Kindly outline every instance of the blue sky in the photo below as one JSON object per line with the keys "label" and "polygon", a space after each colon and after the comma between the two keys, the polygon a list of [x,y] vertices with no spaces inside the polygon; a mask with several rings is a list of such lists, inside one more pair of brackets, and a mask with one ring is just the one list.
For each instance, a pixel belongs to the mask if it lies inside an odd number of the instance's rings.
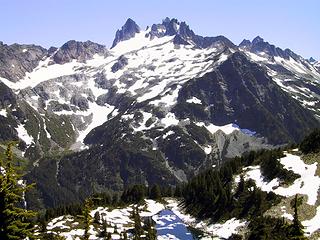
{"label": "blue sky", "polygon": [[313,56],[320,60],[320,1],[316,0],[305,1],[291,0],[270,0],[266,1],[258,0],[231,0],[227,1],[203,0],[186,0],[182,1],[172,0],[113,0],[109,1],[103,0],[0,0],[1,13],[0,18],[0,40],[7,44],[16,43],[35,43],[45,47],[58,46],[71,39],[80,40],[90,40],[110,46],[114,37],[115,31],[123,25],[127,18],[132,18],[143,28],[154,23],[160,22],[167,16],[176,18],[181,21],[186,21],[196,34],[207,36],[224,35],[237,45],[245,38],[250,40],[259,35],[269,42],[283,48],[289,48],[306,58]]}

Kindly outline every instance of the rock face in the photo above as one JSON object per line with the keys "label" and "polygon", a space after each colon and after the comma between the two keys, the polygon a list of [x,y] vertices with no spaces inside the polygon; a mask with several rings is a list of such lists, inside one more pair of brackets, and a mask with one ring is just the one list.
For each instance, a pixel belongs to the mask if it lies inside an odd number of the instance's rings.
{"label": "rock face", "polygon": [[118,71],[119,70],[123,69],[128,63],[128,59],[124,56],[120,56],[115,64],[111,67],[111,71],[114,73]]}
{"label": "rock face", "polygon": [[130,17],[122,27],[121,30],[117,30],[113,43],[111,48],[115,47],[119,42],[127,40],[135,36],[135,34],[140,32],[140,28]]}
{"label": "rock face", "polygon": [[59,47],[58,51],[52,56],[53,61],[58,64],[63,64],[69,62],[73,60],[77,60],[81,62],[83,62],[87,60],[92,58],[95,54],[103,55],[107,53],[105,46],[89,41],[84,42],[80,42],[73,40],[66,42],[60,49]]}
{"label": "rock face", "polygon": [[[179,94],[178,103],[175,107],[177,115],[182,118],[186,117],[213,122],[218,125],[224,125],[231,122],[237,123],[243,128],[248,128],[268,138],[271,143],[278,144],[282,144],[286,142],[299,142],[304,132],[308,132],[320,125],[311,112],[305,109],[295,100],[281,90],[279,86],[268,76],[264,69],[254,63],[250,62],[244,54],[237,52],[233,54],[213,72],[207,74],[200,78],[191,81],[184,85]],[[203,102],[209,107],[201,109],[197,112],[191,112],[192,108],[184,108],[185,103],[191,96],[195,96]]]}
{"label": "rock face", "polygon": [[18,81],[20,79],[24,78],[26,72],[31,72],[38,64],[47,54],[47,50],[42,47],[34,45],[21,45],[17,44],[7,45],[0,42],[0,77],[5,78],[14,82]]}

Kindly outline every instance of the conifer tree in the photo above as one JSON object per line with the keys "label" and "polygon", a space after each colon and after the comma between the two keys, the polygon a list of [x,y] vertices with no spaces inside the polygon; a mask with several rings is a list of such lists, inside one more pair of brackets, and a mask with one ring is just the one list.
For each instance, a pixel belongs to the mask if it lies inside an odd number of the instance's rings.
{"label": "conifer tree", "polygon": [[127,232],[124,230],[123,236],[123,240],[128,240]]}
{"label": "conifer tree", "polygon": [[290,231],[292,239],[306,239],[304,236],[303,226],[300,221],[299,219],[298,212],[298,208],[301,204],[301,200],[297,198],[299,197],[298,196],[296,193],[294,201],[292,205],[292,206],[294,210],[294,217],[293,222],[290,228],[291,231]]}
{"label": "conifer tree", "polygon": [[131,217],[133,219],[134,223],[134,232],[133,239],[135,240],[139,240],[141,239],[141,235],[144,233],[141,222],[141,218],[138,211],[138,207],[135,207],[133,210]]}
{"label": "conifer tree", "polygon": [[150,191],[150,198],[154,200],[160,200],[161,198],[161,190],[159,186],[160,185],[154,184],[156,185],[153,185]]}
{"label": "conifer tree", "polygon": [[107,229],[108,225],[106,220],[103,218],[102,221],[101,229],[100,233],[100,237],[105,238],[106,238],[108,234]]}
{"label": "conifer tree", "polygon": [[18,171],[13,162],[13,155],[12,148],[14,144],[10,143],[7,148],[5,155],[6,155],[6,161],[4,162],[0,161],[0,239],[5,240],[25,239],[26,238],[33,239],[33,227],[31,223],[31,219],[35,217],[35,213],[22,207],[21,207],[24,200],[24,196],[25,192],[29,190],[33,186],[31,185],[24,184]]}
{"label": "conifer tree", "polygon": [[85,230],[83,238],[84,240],[88,240],[90,235],[89,233],[90,225],[92,221],[92,216],[91,218],[90,212],[92,205],[92,200],[90,199],[86,199],[84,205],[83,213],[84,223],[84,230]]}
{"label": "conifer tree", "polygon": [[147,231],[146,238],[148,240],[156,240],[157,234],[154,224],[155,223],[151,220],[149,220],[146,222],[145,229]]}

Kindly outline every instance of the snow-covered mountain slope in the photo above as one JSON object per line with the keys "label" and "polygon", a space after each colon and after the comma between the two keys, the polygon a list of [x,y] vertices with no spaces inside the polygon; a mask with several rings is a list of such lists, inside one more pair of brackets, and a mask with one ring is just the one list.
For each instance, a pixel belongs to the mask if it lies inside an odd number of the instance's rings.
{"label": "snow-covered mountain slope", "polygon": [[[154,36],[155,29],[149,28],[145,31],[141,31],[128,37],[123,38],[108,52],[101,46],[90,42],[80,43],[70,41],[39,62],[38,66],[31,71],[26,73],[24,77],[15,83],[2,77],[1,80],[38,111],[52,113],[59,116],[64,115],[69,116],[78,134],[76,144],[71,148],[77,148],[81,145],[86,134],[96,127],[100,125],[116,114],[121,108],[116,100],[124,95],[137,103],[149,101],[151,106],[160,107],[167,112],[175,105],[179,90],[184,83],[191,79],[202,76],[206,73],[211,71],[224,61],[234,50],[226,49],[220,40],[212,41],[212,48],[200,49],[193,45],[179,45],[174,43],[175,35],[159,37]],[[175,19],[172,24],[179,24]],[[128,32],[131,28],[125,28]]]}
{"label": "snow-covered mountain slope", "polygon": [[320,72],[316,62],[312,63],[291,51],[290,49],[283,50],[265,41],[259,37],[257,37],[251,42],[245,39],[239,46],[240,50],[244,52],[251,60],[265,67],[268,73],[279,86],[286,92],[290,94],[293,98],[298,100],[304,107],[314,112],[317,117],[320,117],[319,108],[320,104],[319,99],[320,99],[319,90],[320,85],[319,81],[320,77]]}
{"label": "snow-covered mountain slope", "polygon": [[[44,49],[32,46],[0,44],[4,54],[0,57],[6,60],[0,63],[0,81],[9,88],[14,97],[2,100],[7,103],[0,106],[0,115],[4,128],[11,126],[9,134],[4,140],[21,138],[25,143],[20,149],[27,153],[36,152],[31,158],[37,160],[48,153],[54,153],[66,150],[88,150],[65,156],[58,160],[51,159],[56,166],[49,178],[61,188],[65,187],[70,194],[78,195],[79,185],[88,187],[89,178],[82,178],[71,187],[67,186],[72,181],[68,168],[78,169],[90,175],[95,174],[95,179],[114,171],[118,174],[117,181],[99,181],[99,187],[119,189],[131,182],[170,182],[181,181],[209,166],[220,164],[225,159],[240,155],[244,152],[300,140],[304,135],[320,125],[317,119],[320,88],[318,84],[320,73],[315,67],[291,51],[278,49],[259,38],[252,42],[246,41],[238,47],[224,36],[204,37],[196,35],[186,23],[173,19],[165,19],[162,23],[153,25],[143,30],[130,19],[117,33],[112,48],[88,41],[84,42],[70,41],[58,48]],[[86,171],[85,165],[79,165],[78,158],[88,165],[92,159],[105,168]],[[53,164],[48,160],[36,164],[41,172]],[[14,71],[9,65],[13,60],[26,67]],[[20,104],[18,114],[10,114],[10,109],[15,109],[14,100]],[[158,171],[168,179],[155,179],[152,171]],[[148,165],[141,162],[133,164],[143,158]],[[36,170],[30,174],[37,178]],[[133,176],[140,173],[140,180]],[[69,178],[69,183],[61,181]],[[108,154],[115,158],[111,161]]]}

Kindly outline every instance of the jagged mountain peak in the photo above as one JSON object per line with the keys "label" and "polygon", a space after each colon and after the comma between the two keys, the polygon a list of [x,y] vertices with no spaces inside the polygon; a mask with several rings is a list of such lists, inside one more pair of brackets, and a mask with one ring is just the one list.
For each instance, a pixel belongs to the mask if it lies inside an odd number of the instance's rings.
{"label": "jagged mountain peak", "polygon": [[250,47],[252,43],[251,42],[250,40],[244,39],[239,45],[240,48],[245,48]]}
{"label": "jagged mountain peak", "polygon": [[312,64],[316,62],[317,60],[312,57],[310,57],[310,58],[306,60],[311,63],[312,63]]}
{"label": "jagged mountain peak", "polygon": [[264,39],[259,36],[255,37],[252,41],[253,46],[254,45],[259,43],[264,42]]}
{"label": "jagged mountain peak", "polygon": [[194,33],[186,23],[187,22],[181,22],[174,18],[172,18],[166,17],[162,22],[161,24],[153,24],[151,27],[150,33],[148,35],[152,40],[154,37],[173,36],[178,36],[183,39],[185,40],[194,38],[196,36]]}
{"label": "jagged mountain peak", "polygon": [[[224,46],[231,48],[236,48],[236,46],[228,39],[222,36],[212,37],[205,37],[197,35],[194,32],[185,21],[179,21],[178,19],[166,17],[161,23],[153,24],[152,23],[151,27],[148,26],[145,31],[140,31],[140,28],[135,24],[133,20],[127,20],[126,24],[119,30],[117,32],[112,47],[113,48],[120,42],[128,40],[135,39],[130,45],[138,45],[142,47],[144,43],[148,44],[150,40],[157,38],[169,37],[173,37],[172,40],[174,44],[179,45],[189,45],[193,46],[197,48],[206,48],[215,46],[220,48]],[[135,38],[138,37],[139,41]],[[135,35],[139,33],[139,36]]]}
{"label": "jagged mountain peak", "polygon": [[135,36],[135,34],[140,32],[141,30],[139,26],[137,25],[135,21],[130,18],[128,18],[124,25],[123,25],[121,29],[117,30],[113,43],[111,48],[115,47],[119,42],[127,40]]}
{"label": "jagged mountain peak", "polygon": [[283,50],[281,48],[269,43],[269,42],[264,40],[261,36],[256,36],[252,41],[244,39],[239,45],[240,49],[243,49],[259,55],[259,54],[263,54],[268,56],[271,58],[276,57],[280,57],[288,60],[291,58],[290,57],[299,62],[302,58],[291,50],[287,48]]}
{"label": "jagged mountain peak", "polygon": [[[107,51],[105,46],[88,40],[88,41],[83,42],[74,40],[70,40],[64,44],[58,49],[54,52],[52,58],[55,63],[62,64],[69,62],[75,59],[80,61],[84,61],[89,59],[93,57],[94,54],[99,54],[104,55]],[[52,51],[54,50],[53,48]]]}

